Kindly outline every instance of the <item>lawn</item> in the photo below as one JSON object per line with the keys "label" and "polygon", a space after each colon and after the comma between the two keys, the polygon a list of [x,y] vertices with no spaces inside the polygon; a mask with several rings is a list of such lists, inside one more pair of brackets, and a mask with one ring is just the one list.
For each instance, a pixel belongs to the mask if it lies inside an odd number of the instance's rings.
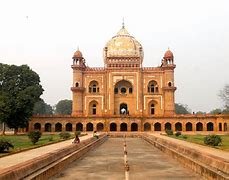
{"label": "lawn", "polygon": [[[8,154],[16,152],[27,149],[38,147],[49,144],[61,141],[64,141],[60,138],[59,134],[53,134],[47,135],[49,134],[45,134],[43,135],[42,135],[38,142],[34,145],[32,143],[28,137],[27,135],[10,135],[0,136],[0,139],[8,140],[10,142],[14,145],[14,149],[10,149],[9,152],[0,153],[0,157],[5,155]],[[71,138],[75,137],[74,136],[74,134],[71,134]]]}
{"label": "lawn", "polygon": [[[204,137],[207,135],[203,135],[198,134],[194,135],[184,135],[187,136],[187,139],[185,139],[184,140],[183,135],[178,136],[178,137],[174,135],[170,136],[171,137],[178,139],[183,140],[194,143],[203,145],[207,146],[204,143]],[[229,151],[229,135],[220,135],[220,136],[222,139],[222,145],[216,146],[212,148],[222,149],[221,150]]]}

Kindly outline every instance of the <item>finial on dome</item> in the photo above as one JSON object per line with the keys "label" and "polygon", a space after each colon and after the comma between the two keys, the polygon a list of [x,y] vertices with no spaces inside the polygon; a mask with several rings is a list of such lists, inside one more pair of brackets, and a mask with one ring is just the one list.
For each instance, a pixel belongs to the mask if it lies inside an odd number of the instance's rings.
{"label": "finial on dome", "polygon": [[122,24],[122,28],[125,28],[124,18],[121,20],[123,20]]}
{"label": "finial on dome", "polygon": [[79,51],[79,46],[77,46],[77,51]]}

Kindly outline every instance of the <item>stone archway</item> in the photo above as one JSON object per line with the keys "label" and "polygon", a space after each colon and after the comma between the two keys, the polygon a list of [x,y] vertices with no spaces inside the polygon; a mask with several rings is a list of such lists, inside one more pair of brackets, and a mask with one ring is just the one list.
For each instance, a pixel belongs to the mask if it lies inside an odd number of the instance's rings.
{"label": "stone archway", "polygon": [[214,131],[214,124],[212,122],[208,122],[210,123],[207,123],[207,131]]}
{"label": "stone archway", "polygon": [[93,124],[89,122],[89,123],[86,124],[86,131],[93,131]]}
{"label": "stone archway", "polygon": [[121,103],[120,106],[120,114],[127,114],[128,112],[128,105],[125,103]]}
{"label": "stone archway", "polygon": [[227,131],[227,123],[224,123],[224,131]]}
{"label": "stone archway", "polygon": [[219,128],[218,126],[220,132],[221,130],[222,132],[222,123],[219,123]]}
{"label": "stone archway", "polygon": [[192,123],[188,122],[187,124],[186,122],[186,131],[192,131]]}
{"label": "stone archway", "polygon": [[165,130],[172,130],[172,128],[171,123],[167,122],[166,124],[165,122]]}
{"label": "stone archway", "polygon": [[120,126],[120,131],[127,131],[127,123],[121,123]]}
{"label": "stone archway", "polygon": [[50,123],[46,123],[45,126],[45,132],[51,132],[51,124]]}
{"label": "stone archway", "polygon": [[55,126],[55,132],[61,132],[62,130],[62,124],[60,123],[56,123]]}
{"label": "stone archway", "polygon": [[96,127],[97,127],[97,131],[103,131],[104,130],[104,126],[103,123],[98,123]]}
{"label": "stone archway", "polygon": [[76,131],[83,131],[83,124],[81,123],[77,123],[76,126]]}
{"label": "stone archway", "polygon": [[154,124],[154,131],[161,131],[161,124],[157,122],[157,123]]}
{"label": "stone archway", "polygon": [[110,131],[117,131],[117,124],[115,123],[111,123],[110,126]]}
{"label": "stone archway", "polygon": [[144,124],[144,131],[151,131],[151,127],[150,122],[149,124],[148,122]]}
{"label": "stone archway", "polygon": [[132,123],[131,126],[131,131],[138,131],[138,124],[136,123]]}
{"label": "stone archway", "polygon": [[41,124],[39,123],[35,123],[34,126],[34,130],[39,130],[40,132],[41,128]]}
{"label": "stone archway", "polygon": [[71,123],[67,123],[65,127],[65,130],[68,131],[72,131],[72,124]]}
{"label": "stone archway", "polygon": [[178,121],[175,125],[175,131],[182,131],[182,124],[179,122]]}
{"label": "stone archway", "polygon": [[199,121],[196,125],[196,131],[203,131],[203,124],[200,122]]}

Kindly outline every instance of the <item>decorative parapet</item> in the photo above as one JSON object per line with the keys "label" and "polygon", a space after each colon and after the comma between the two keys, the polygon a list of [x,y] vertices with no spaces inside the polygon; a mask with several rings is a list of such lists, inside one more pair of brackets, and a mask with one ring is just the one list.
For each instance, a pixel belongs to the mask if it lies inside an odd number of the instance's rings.
{"label": "decorative parapet", "polygon": [[159,67],[143,67],[142,70],[143,72],[152,71],[159,71],[163,70]]}
{"label": "decorative parapet", "polygon": [[88,67],[84,70],[87,71],[104,71],[106,69],[103,67],[91,67],[93,68]]}
{"label": "decorative parapet", "polygon": [[58,114],[54,115],[33,115],[32,118],[72,118],[76,117],[83,118],[228,118],[229,120],[229,114],[211,115],[213,114],[183,114],[165,115],[155,115],[151,116],[129,115],[94,115],[65,115]]}

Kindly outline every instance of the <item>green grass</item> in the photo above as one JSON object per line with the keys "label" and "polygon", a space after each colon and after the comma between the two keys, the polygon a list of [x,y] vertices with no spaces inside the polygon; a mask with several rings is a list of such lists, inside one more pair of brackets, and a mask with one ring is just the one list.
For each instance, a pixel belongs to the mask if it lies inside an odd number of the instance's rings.
{"label": "green grass", "polygon": [[[43,135],[42,135],[38,142],[34,145],[32,143],[28,137],[27,135],[10,135],[0,136],[0,139],[8,140],[10,142],[14,145],[14,149],[10,149],[8,152],[0,153],[0,157],[8,154],[13,153],[24,150],[39,147],[45,145],[50,144],[64,140],[60,139],[60,138],[59,134],[53,134],[47,135],[49,134],[45,134]],[[74,136],[74,134],[71,134],[71,138],[75,137]],[[52,137],[52,141],[50,141],[50,137]]]}
{"label": "green grass", "polygon": [[[181,135],[177,137],[174,135],[168,137],[171,137],[182,140],[194,143],[203,145],[208,146],[204,144],[204,137],[207,135],[203,135],[197,134],[195,135],[184,135],[187,136],[187,139],[185,139],[184,140],[183,135]],[[217,146],[213,147],[215,146],[209,146],[211,147],[227,151],[229,151],[229,135],[219,135],[222,139],[222,145]]]}

